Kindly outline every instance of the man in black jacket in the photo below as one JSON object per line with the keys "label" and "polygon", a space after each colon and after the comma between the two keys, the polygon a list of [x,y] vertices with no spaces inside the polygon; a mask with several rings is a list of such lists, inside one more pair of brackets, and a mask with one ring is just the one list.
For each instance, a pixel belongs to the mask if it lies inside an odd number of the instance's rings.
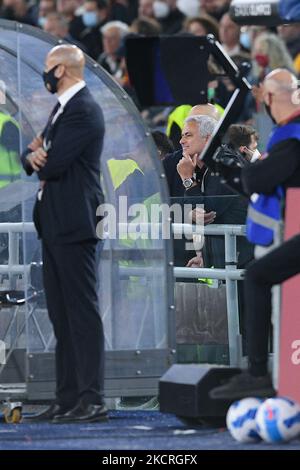
{"label": "man in black jacket", "polygon": [[56,338],[56,377],[57,383],[55,403],[43,413],[35,417],[36,420],[51,419],[57,423],[102,421],[107,415],[103,400],[104,364],[104,340],[102,323],[99,313],[96,286],[96,212],[98,205],[103,202],[103,194],[100,185],[100,159],[104,135],[104,121],[102,111],[93,99],[83,79],[85,61],[82,51],[75,46],[63,45],[54,48],[49,52],[43,77],[45,85],[50,93],[57,93],[58,101],[41,136],[36,137],[22,156],[23,165],[28,175],[36,172],[40,180],[40,185],[34,210],[34,223],[42,241],[44,285],[48,310]]}
{"label": "man in black jacket", "polygon": [[[186,190],[183,185],[181,177],[177,170],[177,166],[183,155],[182,149],[169,154],[164,158],[163,163],[164,168],[171,198],[180,198],[176,202],[184,203],[184,197],[186,193]],[[194,258],[195,253],[193,252],[185,251],[185,240],[178,240],[174,239],[174,257],[176,266],[195,266],[195,260],[199,267],[199,257]],[[213,132],[216,123],[220,116],[217,110],[213,105],[208,103],[209,104],[195,105],[190,111],[188,117],[195,116],[206,116],[210,117],[214,120],[214,124],[209,130]],[[194,135],[197,152],[201,154],[206,142],[201,137],[198,131]],[[209,223],[213,222],[215,215],[214,211],[204,215],[204,222]],[[208,133],[205,137],[210,138],[211,134]],[[223,192],[225,188],[220,184]],[[173,199],[172,203],[176,201]],[[193,169],[191,174],[193,174]]]}
{"label": "man in black jacket", "polygon": [[[245,224],[247,201],[243,198],[234,194],[231,189],[225,187],[221,182],[220,178],[212,173],[198,157],[201,153],[212,133],[217,122],[208,116],[191,116],[186,119],[182,134],[181,143],[183,150],[183,156],[177,165],[177,170],[181,179],[181,183],[185,189],[185,202],[191,203],[193,197],[196,204],[203,204],[205,209],[204,220],[205,224],[213,222],[217,224]],[[223,236],[211,236],[206,238],[203,253],[205,267],[225,268],[225,249]],[[249,245],[245,239],[241,238],[238,241],[238,263],[239,267],[244,267],[247,262],[252,258],[252,250],[249,250]]]}
{"label": "man in black jacket", "polygon": [[[253,262],[246,271],[245,286],[245,299],[247,322],[247,338],[249,362],[249,370],[232,378],[226,385],[211,390],[211,397],[221,399],[238,399],[250,396],[271,396],[274,392],[267,368],[268,356],[268,341],[271,316],[271,289],[273,285],[279,284],[300,272],[300,234],[287,241],[261,258]],[[249,196],[254,193],[272,194],[277,186],[281,185],[285,190],[290,187],[300,187],[300,109],[298,84],[295,76],[285,69],[276,69],[267,76],[264,82],[262,90],[262,97],[269,112],[278,125],[277,130],[286,126],[287,137],[278,141],[272,146],[267,158],[245,167],[241,171],[242,188]],[[223,168],[224,175],[232,187],[236,184],[237,171],[230,179],[227,170]]]}
{"label": "man in black jacket", "polygon": [[[185,192],[185,188],[182,184],[182,180],[177,170],[177,165],[182,157],[182,149],[181,149],[167,155],[163,161],[164,170],[166,175],[167,180],[170,194],[170,197],[180,197],[184,196]],[[211,117],[216,120],[219,120],[220,116],[217,110],[214,105],[209,103],[202,105],[195,105],[189,113],[188,117],[193,116],[200,115],[207,116]],[[180,131],[180,135],[178,135],[178,143],[181,138],[181,129]]]}

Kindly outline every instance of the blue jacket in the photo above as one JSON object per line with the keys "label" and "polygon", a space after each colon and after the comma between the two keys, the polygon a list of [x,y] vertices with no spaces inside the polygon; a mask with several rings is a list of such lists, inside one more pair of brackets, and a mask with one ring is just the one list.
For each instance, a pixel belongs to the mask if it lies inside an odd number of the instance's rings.
{"label": "blue jacket", "polygon": [[[278,186],[273,193],[269,195],[263,194],[253,194],[248,208],[248,215],[246,225],[246,231],[247,237],[250,242],[264,246],[267,246],[274,242],[274,233],[281,219],[284,196],[284,192],[281,186]],[[271,135],[269,142],[267,146],[267,151],[270,152],[274,146],[289,139],[295,139],[300,141],[300,123],[289,123],[283,126],[276,127]]]}
{"label": "blue jacket", "polygon": [[279,13],[282,19],[289,21],[300,21],[300,4],[299,0],[280,0],[279,3]]}

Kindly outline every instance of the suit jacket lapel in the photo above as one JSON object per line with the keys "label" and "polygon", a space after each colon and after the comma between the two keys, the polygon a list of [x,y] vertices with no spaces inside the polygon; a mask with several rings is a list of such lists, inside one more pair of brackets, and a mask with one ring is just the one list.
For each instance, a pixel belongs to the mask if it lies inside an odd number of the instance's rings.
{"label": "suit jacket lapel", "polygon": [[79,92],[77,93],[67,102],[62,111],[58,116],[54,123],[49,123],[49,126],[47,126],[46,131],[44,135],[44,143],[45,151],[46,151],[50,150],[52,141],[55,133],[56,127],[58,125],[70,103],[78,97],[83,93],[87,93],[88,91],[86,87],[82,88],[84,89],[79,90]]}

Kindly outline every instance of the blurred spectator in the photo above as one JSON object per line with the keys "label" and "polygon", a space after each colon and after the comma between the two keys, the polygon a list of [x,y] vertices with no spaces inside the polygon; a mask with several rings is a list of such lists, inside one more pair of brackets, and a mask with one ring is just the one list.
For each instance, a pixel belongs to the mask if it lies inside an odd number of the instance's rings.
{"label": "blurred spectator", "polygon": [[138,8],[139,0],[117,0],[120,2],[118,3],[123,3],[127,5],[127,7],[130,20],[131,19],[130,23],[131,22],[138,16]]}
{"label": "blurred spectator", "polygon": [[69,26],[68,22],[65,17],[58,13],[53,12],[47,15],[45,19],[44,31],[49,33],[56,37],[72,44],[75,44],[85,52],[87,52],[84,46],[75,39],[69,34]]}
{"label": "blurred spectator", "polygon": [[252,62],[252,69],[249,78],[249,82],[253,85],[252,92],[255,99],[249,93],[245,100],[244,109],[249,111],[253,114],[255,128],[258,129],[260,137],[260,147],[264,150],[269,139],[269,135],[274,125],[271,118],[264,112],[264,107],[259,97],[259,90],[256,86],[259,82],[263,81],[267,74],[273,70],[279,68],[285,68],[292,72],[294,71],[293,61],[282,39],[273,33],[267,32],[262,32],[257,35],[253,43],[251,52]]}
{"label": "blurred spectator", "polygon": [[201,12],[206,13],[214,17],[215,19],[219,21],[222,17],[228,10],[231,2],[231,0],[199,0],[200,4]]}
{"label": "blurred spectator", "polygon": [[240,32],[240,43],[246,51],[251,51],[254,41],[259,34],[266,32],[268,32],[267,27],[261,26],[242,26]]}
{"label": "blurred spectator", "polygon": [[292,24],[286,24],[278,26],[277,29],[278,33],[281,38],[285,43],[292,57],[295,58],[300,52],[300,23],[294,23]]}
{"label": "blurred spectator", "polygon": [[230,17],[228,13],[222,16],[219,29],[220,40],[225,50],[229,56],[237,55],[242,52],[247,52],[244,47],[240,43],[240,26],[235,23]]}
{"label": "blurred spectator", "polygon": [[34,25],[34,27],[37,23],[36,13],[36,9],[34,5],[30,4],[27,0],[3,0],[0,14],[1,18],[27,24]]}
{"label": "blurred spectator", "polygon": [[138,17],[145,17],[154,18],[154,11],[153,6],[154,0],[139,0],[138,9]]}
{"label": "blurred spectator", "polygon": [[37,22],[40,27],[43,29],[46,21],[46,16],[51,13],[56,12],[56,0],[40,0],[39,6],[38,9],[38,18]]}
{"label": "blurred spectator", "polygon": [[177,8],[188,18],[196,17],[200,15],[200,5],[199,0],[177,0]]}
{"label": "blurred spectator", "polygon": [[137,34],[139,34],[145,36],[156,36],[160,34],[161,32],[161,26],[158,22],[158,21],[153,18],[140,16],[133,21],[130,27],[130,32]]}
{"label": "blurred spectator", "polygon": [[294,70],[292,59],[283,41],[276,35],[265,30],[265,28],[253,26],[246,29],[252,44],[251,51],[252,66],[251,71],[246,77],[253,87],[253,94],[249,93],[245,99],[242,114],[238,117],[239,121],[251,124],[255,121],[255,128],[259,129],[260,139],[260,147],[264,149],[273,126],[271,119],[263,111],[263,107],[256,95],[257,91],[256,85],[273,69],[280,67],[284,67],[290,70]]}
{"label": "blurred spectator", "polygon": [[100,29],[108,20],[109,16],[108,0],[85,0],[83,14],[78,17],[74,17],[70,24],[69,33],[78,41],[83,44],[92,58],[96,60],[102,52],[103,49],[102,44],[102,37]]}
{"label": "blurred spectator", "polygon": [[299,76],[300,73],[300,23],[295,23],[293,24],[282,25],[277,28],[279,35],[286,45],[289,52],[294,60],[294,66]]}
{"label": "blurred spectator", "polygon": [[207,15],[201,15],[203,16],[193,17],[189,18],[185,21],[183,31],[193,34],[197,36],[205,36],[209,34],[213,34],[217,40],[219,38],[219,27],[217,21],[213,18]]}
{"label": "blurred spectator", "polygon": [[161,25],[163,33],[168,34],[173,34],[178,32],[182,29],[182,25],[185,17],[181,11],[177,7],[177,0],[139,0],[139,8],[138,13],[139,17],[143,16],[144,17],[155,18]]}
{"label": "blurred spectator", "polygon": [[122,44],[122,41],[128,33],[129,29],[127,24],[119,21],[112,21],[105,24],[101,29],[103,40],[103,52],[98,59],[99,64],[109,73],[115,78],[119,80],[121,84],[121,81],[124,76],[125,72],[124,68],[124,64],[122,64],[123,54],[118,54],[120,48]]}
{"label": "blurred spectator", "polygon": [[153,131],[151,134],[157,148],[160,160],[162,160],[167,156],[165,155],[169,154],[174,151],[174,147],[172,142],[163,132],[159,131]]}
{"label": "blurred spectator", "polygon": [[65,16],[70,23],[76,16],[76,13],[82,4],[82,0],[57,0],[57,12]]}
{"label": "blurred spectator", "polygon": [[[132,21],[137,15],[137,1],[131,0],[109,0],[109,20],[112,21],[116,20],[124,22],[130,25]],[[130,7],[131,4],[131,9]]]}
{"label": "blurred spectator", "polygon": [[159,1],[154,1],[154,12],[156,19],[160,22],[164,34],[171,34],[178,33],[182,28],[185,16],[177,7],[177,0],[163,0]]}
{"label": "blurred spectator", "polygon": [[258,35],[254,41],[252,51],[253,66],[252,73],[254,79],[261,80],[271,71],[277,68],[286,68],[292,72],[294,71],[293,61],[282,39],[272,33],[265,32]]}

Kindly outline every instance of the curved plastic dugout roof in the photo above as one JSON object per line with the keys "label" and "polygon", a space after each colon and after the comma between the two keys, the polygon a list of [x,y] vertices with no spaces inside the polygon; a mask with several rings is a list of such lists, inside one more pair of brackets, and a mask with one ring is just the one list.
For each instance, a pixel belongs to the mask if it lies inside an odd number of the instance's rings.
{"label": "curved plastic dugout roof", "polygon": [[[47,120],[49,113],[57,99],[45,90],[41,76],[43,71],[45,58],[49,50],[54,46],[62,42],[36,28],[0,19],[0,79],[5,83],[9,102],[8,109],[20,123],[22,127],[22,138],[21,147],[25,147],[27,142],[35,133],[40,131]],[[151,138],[147,138],[148,134],[132,101],[124,91],[97,63],[87,57],[85,79],[89,88],[96,100],[102,107],[105,119],[106,131],[103,153],[101,158],[104,177],[106,173],[105,161],[112,158],[134,158],[142,171],[151,169],[156,171],[151,176],[151,184],[145,181],[146,189],[140,180],[138,197],[148,196],[150,186],[153,193],[159,192],[162,198],[166,199],[166,189],[160,178],[161,167]],[[109,181],[105,181],[108,199],[112,196],[109,192]]]}
{"label": "curved plastic dugout roof", "polygon": [[[106,332],[106,347],[109,349],[162,347],[168,340],[167,313],[171,297],[172,283],[167,281],[171,279],[172,272],[169,242],[162,240],[136,240],[127,245],[119,241],[105,242],[101,273],[103,282],[100,294]],[[103,110],[106,130],[103,151],[101,157],[101,164],[106,201],[118,206],[117,196],[127,196],[127,204],[144,201],[151,198],[160,203],[167,202],[167,190],[162,171],[155,147],[133,103],[120,86],[96,63],[87,57],[85,79],[92,94]],[[0,109],[12,115],[20,123],[20,153],[37,133],[42,130],[56,101],[55,97],[47,92],[42,81],[45,57],[52,47],[62,42],[36,28],[0,19],[0,80],[5,83],[7,100],[5,105],[0,105]],[[23,221],[31,221],[32,206],[38,182],[23,175],[22,190],[13,183],[7,187],[5,197],[0,195],[0,213],[18,204],[23,202]],[[133,164],[132,174],[126,179],[120,173],[116,179],[111,177],[111,162],[130,159]],[[26,240],[26,264],[34,260],[35,242]],[[28,349],[41,348],[36,342],[36,333],[28,327],[32,341]],[[129,273],[131,268],[141,272]]]}

